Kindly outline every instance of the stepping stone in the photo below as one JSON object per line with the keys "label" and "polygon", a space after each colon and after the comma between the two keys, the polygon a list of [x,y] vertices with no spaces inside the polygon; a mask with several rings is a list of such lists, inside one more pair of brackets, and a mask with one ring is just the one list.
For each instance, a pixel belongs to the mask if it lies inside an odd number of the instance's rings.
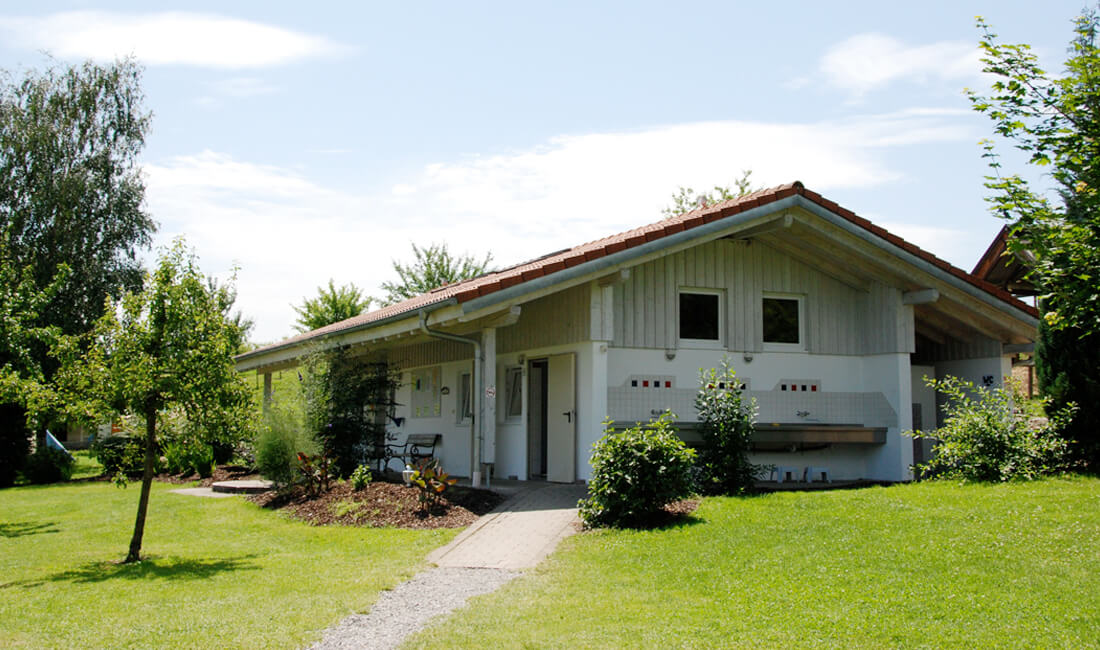
{"label": "stepping stone", "polygon": [[210,498],[232,498],[233,494],[223,493],[217,493],[206,487],[197,487],[193,488],[184,488],[169,491],[173,493]]}
{"label": "stepping stone", "polygon": [[234,494],[253,494],[265,492],[274,488],[274,482],[267,480],[232,480],[230,481],[222,481],[213,483],[211,487],[214,492]]}

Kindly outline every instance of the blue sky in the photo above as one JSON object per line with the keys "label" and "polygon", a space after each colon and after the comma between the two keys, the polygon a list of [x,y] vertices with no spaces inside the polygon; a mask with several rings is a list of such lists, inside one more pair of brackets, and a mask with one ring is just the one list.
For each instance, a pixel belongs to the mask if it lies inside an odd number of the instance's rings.
{"label": "blue sky", "polygon": [[769,186],[796,180],[961,267],[971,268],[1001,225],[985,211],[980,140],[991,133],[987,119],[971,111],[962,89],[983,87],[973,17],[983,15],[1005,42],[1030,42],[1049,70],[1060,71],[1079,1],[802,3],[688,2],[422,2],[414,3],[240,2],[32,2],[0,4],[0,66],[12,71],[46,65],[45,51],[63,62],[134,54],[145,64],[144,86],[154,121],[143,158],[149,210],[160,225],[158,244],[185,233],[208,273],[221,275],[238,264],[239,307],[256,320],[255,341],[271,341],[292,334],[292,307],[331,278],[378,294],[378,284],[392,278],[391,260],[411,257],[410,243],[447,242],[455,252],[493,253],[496,264],[506,265],[656,220],[676,187],[727,184],[750,168],[757,184]]}

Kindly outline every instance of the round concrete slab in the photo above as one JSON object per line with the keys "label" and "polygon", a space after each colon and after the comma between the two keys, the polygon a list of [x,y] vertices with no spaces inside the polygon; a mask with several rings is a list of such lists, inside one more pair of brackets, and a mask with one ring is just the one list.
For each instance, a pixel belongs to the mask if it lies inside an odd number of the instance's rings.
{"label": "round concrete slab", "polygon": [[222,481],[213,483],[211,487],[214,492],[233,494],[252,494],[265,492],[273,489],[274,485],[273,481],[263,480],[233,480],[229,481]]}

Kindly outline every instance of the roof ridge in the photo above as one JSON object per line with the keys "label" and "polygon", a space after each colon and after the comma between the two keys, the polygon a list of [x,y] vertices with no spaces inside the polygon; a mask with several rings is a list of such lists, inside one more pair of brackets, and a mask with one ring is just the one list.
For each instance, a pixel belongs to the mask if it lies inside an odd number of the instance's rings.
{"label": "roof ridge", "polygon": [[241,355],[248,356],[301,341],[355,328],[450,300],[460,303],[619,252],[792,196],[799,195],[893,245],[1037,318],[1037,310],[1004,290],[926,251],[815,192],[797,181],[759,190],[744,195],[577,245],[472,278],[441,286],[419,295],[285,340]]}

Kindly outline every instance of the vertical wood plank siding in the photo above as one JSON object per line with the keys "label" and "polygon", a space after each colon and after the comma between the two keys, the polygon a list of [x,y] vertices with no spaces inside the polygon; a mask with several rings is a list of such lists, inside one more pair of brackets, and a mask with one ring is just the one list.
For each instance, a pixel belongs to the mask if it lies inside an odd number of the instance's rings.
{"label": "vertical wood plank siding", "polygon": [[908,351],[912,327],[911,311],[902,307],[900,289],[873,282],[870,292],[861,292],[760,242],[745,243],[722,238],[634,267],[628,280],[614,289],[614,346],[657,349],[677,347],[678,293],[679,288],[716,289],[725,291],[726,348],[738,351],[760,351],[763,347],[761,326],[763,294],[771,292],[804,295],[803,308],[807,351],[822,354],[855,355]]}
{"label": "vertical wood plank siding", "polygon": [[451,341],[439,340],[430,342],[405,346],[394,349],[388,355],[388,361],[396,367],[401,369],[440,364],[473,358],[473,346]]}
{"label": "vertical wood plank siding", "polygon": [[505,353],[578,342],[589,340],[591,319],[590,285],[581,285],[523,304],[518,323],[512,326],[500,328],[497,333],[497,353]]}
{"label": "vertical wood plank siding", "polygon": [[968,342],[966,341],[951,340],[942,345],[933,343],[930,347],[933,353],[932,358],[938,361],[951,361],[986,358],[999,357],[1004,354],[1001,342],[984,337],[980,337]]}

